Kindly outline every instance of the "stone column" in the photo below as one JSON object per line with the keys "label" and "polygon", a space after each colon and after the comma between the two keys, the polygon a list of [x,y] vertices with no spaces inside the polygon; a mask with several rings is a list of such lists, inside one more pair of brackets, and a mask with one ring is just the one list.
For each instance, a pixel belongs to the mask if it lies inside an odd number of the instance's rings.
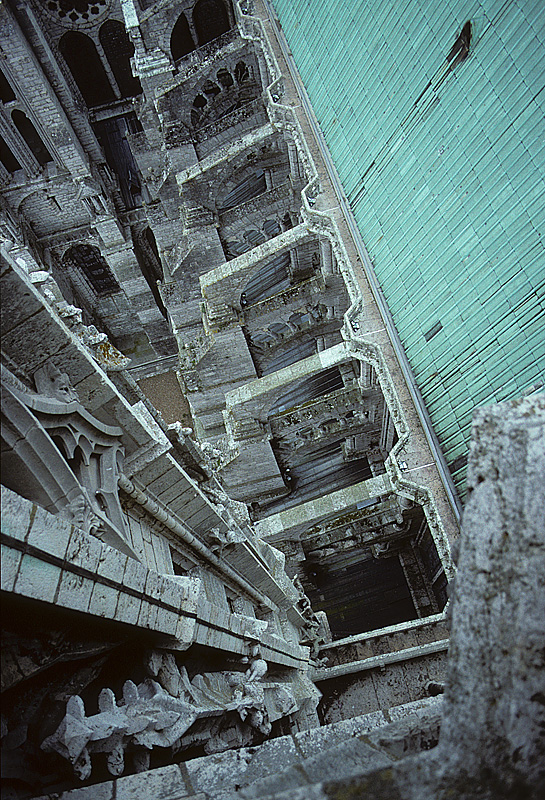
{"label": "stone column", "polygon": [[298,157],[297,148],[294,142],[288,141],[287,143],[290,168],[290,172],[293,182],[298,183],[301,179],[301,171]]}
{"label": "stone column", "polygon": [[322,272],[324,277],[333,274],[335,270],[333,262],[333,258],[331,245],[329,241],[325,239],[320,239],[320,247],[322,267]]}

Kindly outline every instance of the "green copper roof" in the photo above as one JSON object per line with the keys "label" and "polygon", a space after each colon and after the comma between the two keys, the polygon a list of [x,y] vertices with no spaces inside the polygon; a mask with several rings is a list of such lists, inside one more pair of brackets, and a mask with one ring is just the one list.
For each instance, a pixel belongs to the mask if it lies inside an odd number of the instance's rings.
{"label": "green copper roof", "polygon": [[[518,396],[543,379],[545,371],[545,260],[543,250],[545,231],[545,91],[545,3],[541,0],[483,0],[476,2],[433,0],[274,0],[274,5],[338,171],[440,441],[461,494],[465,478],[465,460],[473,407]],[[467,20],[473,25],[469,56],[449,71],[447,57]]]}

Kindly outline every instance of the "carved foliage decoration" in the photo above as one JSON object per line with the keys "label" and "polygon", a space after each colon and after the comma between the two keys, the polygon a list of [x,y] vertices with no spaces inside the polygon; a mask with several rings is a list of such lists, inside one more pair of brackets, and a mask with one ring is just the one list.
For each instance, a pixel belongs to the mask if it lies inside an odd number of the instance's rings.
{"label": "carved foliage decoration", "polygon": [[65,716],[57,730],[42,743],[42,750],[58,753],[72,764],[75,774],[83,781],[92,773],[91,755],[105,752],[109,772],[116,777],[124,773],[126,757],[130,757],[137,772],[148,768],[150,751],[156,747],[171,748],[175,751],[203,743],[205,752],[212,753],[251,743],[256,736],[270,733],[272,721],[296,710],[297,704],[288,686],[262,682],[267,670],[267,663],[257,655],[246,672],[225,672],[196,675],[191,682],[184,667],[178,668],[172,655],[153,651],[148,660],[148,670],[158,679],[149,678],[138,685],[129,680],[123,685],[123,697],[118,701],[110,688],[103,689],[99,695],[97,715],[86,716],[83,700],[75,695],[68,700]]}

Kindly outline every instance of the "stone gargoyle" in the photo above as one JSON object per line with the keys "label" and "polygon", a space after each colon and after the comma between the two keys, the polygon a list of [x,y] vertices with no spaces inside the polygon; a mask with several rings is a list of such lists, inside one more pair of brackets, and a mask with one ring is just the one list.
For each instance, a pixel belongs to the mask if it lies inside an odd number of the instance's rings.
{"label": "stone gargoyle", "polygon": [[[197,676],[190,682],[184,667],[179,670],[181,681],[178,696],[173,696],[151,677],[138,685],[129,680],[124,684],[122,700],[118,703],[113,691],[108,688],[102,690],[98,698],[99,713],[92,716],[86,716],[83,699],[76,695],[68,700],[65,716],[57,730],[42,742],[42,750],[58,753],[70,762],[77,777],[84,781],[92,772],[91,754],[105,752],[108,771],[116,777],[124,773],[126,751],[130,754],[135,771],[144,771],[149,768],[150,752],[154,747],[171,748],[175,751],[192,745],[199,736],[191,737],[190,728],[200,719],[200,727],[209,719],[209,729],[206,752],[218,752],[232,745],[226,729],[218,725],[218,717],[233,711],[240,724],[262,734],[270,732],[269,712],[274,708],[273,717],[281,716],[297,708],[294,698],[281,686],[282,695],[277,697],[279,686],[269,689],[259,682],[266,669],[266,662],[259,658],[246,673],[211,673]],[[266,691],[272,696],[266,698]]]}

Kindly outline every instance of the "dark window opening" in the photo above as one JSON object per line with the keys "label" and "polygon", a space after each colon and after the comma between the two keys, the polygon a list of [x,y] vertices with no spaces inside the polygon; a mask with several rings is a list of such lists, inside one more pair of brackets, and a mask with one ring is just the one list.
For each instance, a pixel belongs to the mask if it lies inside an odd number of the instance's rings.
{"label": "dark window opening", "polygon": [[227,89],[233,86],[234,82],[233,78],[227,69],[221,68],[217,73],[217,79],[225,89]]}
{"label": "dark window opening", "polygon": [[0,160],[8,172],[13,173],[23,168],[8,146],[2,137],[0,137]]}
{"label": "dark window opening", "polygon": [[206,106],[207,102],[206,98],[201,94],[200,94],[195,97],[195,98],[193,102],[193,106],[197,109],[202,109]]}
{"label": "dark window opening", "polygon": [[220,87],[215,83],[209,80],[207,80],[203,87],[203,91],[205,95],[211,97],[212,99],[216,97],[221,91]]}
{"label": "dark window opening", "polygon": [[134,45],[130,40],[123,24],[115,20],[108,20],[100,27],[99,38],[102,46],[119,88],[122,97],[132,97],[141,93],[142,89],[139,79],[134,77],[131,70],[130,59],[134,54]]}
{"label": "dark window opening", "polygon": [[228,15],[226,8],[221,0],[200,0],[196,4],[193,13],[193,19],[198,38],[199,47],[217,38],[228,31],[230,27]]}
{"label": "dark window opening", "polygon": [[158,266],[157,277],[158,280],[163,280],[163,272],[162,268],[161,261],[155,237],[152,230],[148,227],[146,228],[144,233],[146,241],[153,253],[156,260]]}
{"label": "dark window opening", "polygon": [[195,50],[195,46],[186,17],[182,13],[179,17],[172,31],[170,42],[171,54],[174,62]]}
{"label": "dark window opening", "polygon": [[86,245],[82,244],[71,247],[66,253],[63,258],[63,265],[70,266],[82,272],[98,295],[103,296],[111,294],[119,291],[119,286],[107,263],[97,248],[90,245]]}
{"label": "dark window opening", "polygon": [[132,134],[137,134],[143,132],[143,126],[138,118],[135,113],[131,113],[125,116],[126,127],[127,133]]}
{"label": "dark window opening", "polygon": [[148,226],[139,237],[134,237],[134,249],[140,269],[151,291],[157,306],[165,319],[169,318],[160,293],[156,282],[162,282],[164,278],[161,261],[155,237],[151,229]]}
{"label": "dark window opening", "polygon": [[10,84],[2,71],[0,69],[0,98],[2,102],[7,103],[12,101],[16,99],[15,94]]}
{"label": "dark window opening", "polygon": [[208,101],[202,94],[198,94],[195,98],[193,102],[193,107],[191,110],[191,123],[195,128],[198,124],[203,114],[203,110],[206,106]]}
{"label": "dark window opening", "polygon": [[249,69],[245,63],[241,61],[242,62],[238,62],[235,68],[235,78],[238,84],[241,84],[245,82],[250,79],[250,74]]}
{"label": "dark window opening", "polygon": [[463,27],[450,52],[447,57],[447,61],[450,62],[450,69],[454,69],[457,65],[466,59],[469,53],[472,31],[471,21],[467,21]]}
{"label": "dark window opening", "polygon": [[41,166],[53,161],[53,159],[31,121],[28,118],[22,111],[17,109],[12,112],[12,119],[17,129],[23,138],[36,159]]}
{"label": "dark window opening", "polygon": [[142,201],[142,187],[139,170],[133,156],[127,137],[127,130],[135,127],[136,115],[131,114],[126,117],[112,118],[95,123],[93,127],[103,149],[108,165],[116,174],[119,180],[119,186],[125,209],[129,210],[140,206]]}
{"label": "dark window opening", "polygon": [[112,87],[110,83],[93,41],[87,36],[79,32],[71,31],[63,35],[59,43],[59,48],[82,95],[85,102],[89,108],[113,102],[116,98]]}

